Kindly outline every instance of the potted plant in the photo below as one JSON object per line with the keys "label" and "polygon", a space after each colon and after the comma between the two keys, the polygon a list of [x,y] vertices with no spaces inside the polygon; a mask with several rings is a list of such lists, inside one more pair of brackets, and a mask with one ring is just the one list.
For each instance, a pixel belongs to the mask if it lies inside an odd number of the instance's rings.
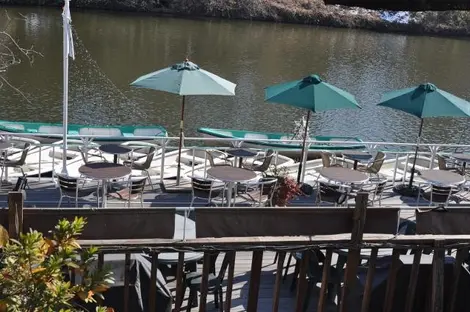
{"label": "potted plant", "polygon": [[274,206],[283,207],[287,205],[289,201],[302,194],[299,184],[294,179],[289,176],[286,168],[279,168],[275,166],[264,176],[267,178],[277,178],[277,183],[275,188],[273,191],[273,199],[272,201]]}
{"label": "potted plant", "polygon": [[[48,237],[34,230],[21,234],[18,240],[10,240],[5,229],[0,226],[0,243],[2,250],[2,256],[0,260],[0,311],[39,312],[44,311],[79,312],[88,311],[81,303],[96,303],[104,298],[102,294],[114,280],[110,269],[98,269],[93,266],[98,252],[96,247],[82,249],[77,241],[86,223],[85,218],[77,217],[72,221],[60,220]],[[65,273],[69,270],[74,270],[82,276],[80,283],[72,285]],[[98,306],[94,311],[99,312],[110,312],[115,310],[111,308]]]}

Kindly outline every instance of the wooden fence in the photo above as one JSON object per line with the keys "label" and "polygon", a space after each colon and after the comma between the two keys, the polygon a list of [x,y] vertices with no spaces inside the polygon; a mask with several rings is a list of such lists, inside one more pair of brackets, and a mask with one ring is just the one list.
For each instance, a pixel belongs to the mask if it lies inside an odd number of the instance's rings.
{"label": "wooden fence", "polygon": [[[9,197],[9,208],[0,212],[0,222],[8,228],[12,237],[29,227],[48,231],[59,218],[71,218],[76,215],[86,216],[91,227],[80,242],[83,247],[92,245],[101,247],[97,265],[103,266],[104,254],[115,253],[125,254],[124,312],[128,312],[131,254],[145,252],[151,256],[151,280],[149,292],[149,311],[156,311],[156,279],[159,254],[163,252],[178,252],[177,279],[176,312],[182,306],[183,296],[184,252],[204,252],[199,312],[206,311],[210,254],[216,251],[225,253],[224,263],[227,267],[225,300],[224,311],[230,311],[234,276],[235,258],[236,252],[249,252],[253,253],[250,274],[247,312],[257,311],[263,254],[267,251],[278,251],[278,260],[273,296],[272,312],[278,311],[284,259],[289,253],[322,250],[325,254],[317,311],[322,312],[326,309],[326,296],[328,283],[331,279],[330,266],[334,252],[347,249],[346,263],[338,308],[340,312],[350,311],[357,280],[357,275],[361,262],[361,250],[366,249],[370,250],[360,312],[369,312],[374,278],[381,248],[392,248],[391,261],[382,312],[394,312],[397,273],[400,265],[400,255],[410,249],[414,257],[403,312],[413,312],[417,289],[419,268],[423,253],[432,252],[432,269],[428,312],[454,312],[459,291],[469,291],[459,289],[459,280],[464,269],[462,263],[467,259],[470,236],[462,230],[458,235],[446,235],[446,233],[405,236],[396,234],[399,220],[399,210],[395,208],[367,208],[367,194],[359,194],[354,208],[236,208],[195,208],[196,238],[183,241],[172,239],[174,228],[169,220],[174,217],[175,209],[118,209],[96,210],[72,209],[23,209],[21,193],[11,193]],[[303,311],[303,305],[307,290],[308,253],[304,253],[300,266],[297,283],[295,312]],[[444,287],[445,252],[453,250],[456,254],[450,286]],[[112,231],[104,236],[102,230],[95,230],[100,224],[110,230],[117,226],[123,226],[124,230]],[[435,212],[430,210],[424,217],[430,225],[429,218]],[[429,232],[429,228],[421,227],[421,231]]]}

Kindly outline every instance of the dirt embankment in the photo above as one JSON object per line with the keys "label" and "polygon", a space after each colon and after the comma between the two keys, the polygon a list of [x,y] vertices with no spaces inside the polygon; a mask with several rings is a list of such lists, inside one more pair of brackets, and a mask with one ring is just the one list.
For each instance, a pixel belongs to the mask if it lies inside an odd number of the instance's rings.
{"label": "dirt embankment", "polygon": [[[380,12],[358,8],[349,8],[337,6],[325,5],[322,0],[71,0],[71,6],[81,8],[114,10],[119,11],[145,12],[159,14],[168,14],[191,17],[212,17],[280,22],[296,23],[349,28],[360,28],[381,31],[391,31],[426,34],[453,35],[460,35],[465,36],[470,34],[470,12],[457,11],[413,13],[409,24],[400,24],[387,22],[380,18]],[[63,0],[0,0],[0,4],[59,6],[63,4]]]}

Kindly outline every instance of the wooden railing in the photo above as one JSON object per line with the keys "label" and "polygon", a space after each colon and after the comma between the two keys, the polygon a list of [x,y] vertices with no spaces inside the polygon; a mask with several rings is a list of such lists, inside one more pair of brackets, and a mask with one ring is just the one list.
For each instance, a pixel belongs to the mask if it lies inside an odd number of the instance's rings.
{"label": "wooden railing", "polygon": [[[197,239],[175,240],[171,238],[173,228],[160,227],[162,221],[175,213],[174,209],[118,209],[114,210],[54,209],[23,209],[21,193],[11,193],[9,199],[9,209],[0,212],[0,220],[14,238],[25,229],[25,219],[28,226],[43,229],[61,218],[84,214],[95,229],[101,221],[108,230],[119,224],[126,226],[125,231],[115,231],[102,240],[98,235],[103,232],[88,231],[80,243],[84,247],[92,245],[101,247],[97,265],[103,266],[104,254],[114,253],[125,254],[124,312],[128,312],[131,254],[146,253],[151,257],[151,280],[149,292],[149,311],[156,311],[156,281],[159,254],[165,252],[178,252],[176,280],[176,312],[182,305],[183,298],[184,252],[204,252],[199,311],[205,311],[208,291],[209,259],[214,251],[225,253],[224,263],[227,267],[224,311],[230,311],[234,277],[235,257],[238,252],[252,252],[252,257],[247,304],[247,311],[257,311],[263,256],[266,251],[278,251],[278,259],[272,298],[272,312],[278,312],[284,259],[290,252],[305,252],[300,263],[294,311],[302,311],[307,288],[307,275],[309,263],[309,251],[322,250],[325,254],[317,312],[326,311],[326,296],[333,253],[347,249],[342,287],[338,299],[340,312],[350,311],[356,290],[357,274],[361,264],[361,250],[370,250],[360,312],[370,312],[371,295],[380,249],[392,248],[391,259],[382,312],[394,311],[397,274],[400,263],[400,255],[410,249],[414,255],[403,312],[413,312],[418,282],[419,268],[423,253],[432,253],[432,269],[428,312],[454,312],[459,291],[469,291],[459,289],[459,281],[463,268],[462,263],[467,259],[470,236],[465,233],[458,235],[395,235],[400,214],[397,208],[367,208],[367,194],[359,194],[356,205],[353,209],[343,208],[265,208],[248,209],[206,208],[195,209]],[[444,281],[445,251],[456,252],[451,285],[445,290]],[[227,233],[221,232],[220,226],[216,227],[210,225],[222,224]],[[139,227],[146,233],[153,236],[142,237]],[[252,235],[259,232],[262,227],[266,235]],[[229,219],[237,225],[231,228],[228,224]],[[152,223],[155,233],[149,231]],[[460,213],[469,213],[462,209]],[[247,234],[241,238],[240,233]],[[121,219],[126,216],[125,222]]]}

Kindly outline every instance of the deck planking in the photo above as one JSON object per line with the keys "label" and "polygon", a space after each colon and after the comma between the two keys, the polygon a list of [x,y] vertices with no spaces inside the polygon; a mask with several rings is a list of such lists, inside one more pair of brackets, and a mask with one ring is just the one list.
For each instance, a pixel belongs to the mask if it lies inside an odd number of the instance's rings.
{"label": "deck planking", "polygon": [[[246,311],[249,291],[249,285],[252,256],[252,252],[238,252],[236,255],[235,266],[231,311],[237,312]],[[262,312],[272,311],[273,297],[276,274],[276,268],[277,264],[273,262],[275,256],[275,252],[264,252],[263,257],[261,277],[259,292],[258,308],[257,311]],[[286,280],[281,284],[279,304],[279,312],[286,312],[294,311],[296,302],[296,292],[289,289],[293,278],[295,260],[292,260]],[[316,311],[319,289],[317,286],[311,295],[308,311]],[[207,311],[219,311],[215,308],[214,301],[214,296],[208,293],[207,300]],[[186,290],[184,299],[181,311],[186,311],[189,290]],[[216,275],[220,268],[224,254],[220,254],[216,263]],[[329,302],[326,311],[331,312],[336,311],[336,306],[333,302]],[[176,285],[174,281],[170,281],[169,286],[174,296],[176,295],[175,290]],[[226,286],[227,272],[226,274],[223,289],[223,298],[226,299]],[[199,307],[192,307],[191,312],[197,312]],[[202,272],[202,265],[198,265],[198,271]],[[284,267],[287,263],[287,256],[284,265]]]}

